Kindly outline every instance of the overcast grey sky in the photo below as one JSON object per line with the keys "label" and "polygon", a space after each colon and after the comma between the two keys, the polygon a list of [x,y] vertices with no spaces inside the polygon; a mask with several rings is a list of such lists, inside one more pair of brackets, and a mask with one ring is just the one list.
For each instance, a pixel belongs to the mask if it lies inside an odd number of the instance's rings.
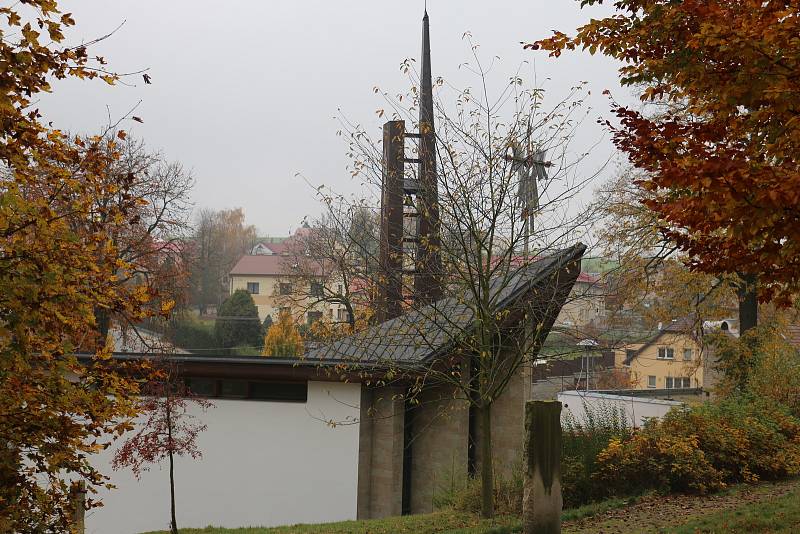
{"label": "overcast grey sky", "polygon": [[[423,2],[396,2],[357,0],[230,1],[180,0],[64,0],[63,9],[73,13],[78,25],[67,36],[73,44],[106,34],[125,21],[119,31],[91,51],[106,57],[114,71],[131,71],[147,67],[154,83],[145,86],[138,76],[133,87],[109,87],[101,82],[60,82],[41,102],[41,109],[57,128],[91,133],[107,122],[108,110],[115,119],[143,100],[136,112],[145,124],[129,122],[122,126],[193,171],[197,183],[192,197],[197,207],[227,208],[243,206],[247,219],[266,235],[286,235],[307,215],[315,216],[321,211],[308,186],[294,175],[299,172],[315,183],[325,183],[344,193],[358,188],[346,171],[345,143],[335,135],[338,125],[334,118],[339,107],[348,118],[376,131],[383,121],[374,113],[384,102],[371,91],[376,85],[396,93],[409,87],[398,66],[404,58],[419,56]],[[541,52],[524,51],[519,43],[549,35],[551,29],[570,31],[591,17],[607,13],[609,8],[579,9],[576,0],[429,0],[433,74],[452,80],[463,76],[457,65],[469,59],[469,46],[461,37],[469,30],[484,56],[500,56],[502,63],[493,71],[503,84],[522,61],[530,61],[554,100],[565,95],[578,80],[590,82],[592,118],[609,115],[608,99],[600,94],[607,88],[621,101],[630,100],[617,83],[617,65],[604,58],[571,52],[554,61]],[[605,131],[589,119],[573,146],[580,151],[604,137],[587,163],[587,173],[614,153]]]}

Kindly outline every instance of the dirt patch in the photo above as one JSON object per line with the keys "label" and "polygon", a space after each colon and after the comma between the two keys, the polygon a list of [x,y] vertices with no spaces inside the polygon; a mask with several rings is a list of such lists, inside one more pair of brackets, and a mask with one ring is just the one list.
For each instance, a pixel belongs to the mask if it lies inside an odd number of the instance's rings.
{"label": "dirt patch", "polygon": [[671,495],[662,496],[656,495],[645,497],[635,504],[576,521],[565,522],[562,531],[566,534],[634,534],[654,533],[712,513],[735,509],[745,504],[766,501],[786,494],[800,487],[800,479],[784,482],[737,487],[737,490],[706,496]]}

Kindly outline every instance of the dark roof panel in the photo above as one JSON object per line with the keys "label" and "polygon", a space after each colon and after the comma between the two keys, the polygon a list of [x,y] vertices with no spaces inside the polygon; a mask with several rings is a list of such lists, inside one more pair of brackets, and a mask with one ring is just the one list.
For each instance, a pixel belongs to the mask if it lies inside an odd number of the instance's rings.
{"label": "dark roof panel", "polygon": [[[412,311],[353,335],[307,353],[306,358],[312,360],[345,360],[363,362],[403,364],[411,365],[432,359],[453,345],[458,335],[468,328],[474,317],[472,307],[462,298],[449,296],[425,307]],[[519,302],[534,289],[552,284],[562,284],[568,293],[576,276],[559,280],[558,276],[561,271],[580,259],[585,249],[585,245],[579,244],[546,257],[540,258],[508,275],[496,278],[490,288],[490,298],[495,300],[494,308],[501,310],[509,309]]]}

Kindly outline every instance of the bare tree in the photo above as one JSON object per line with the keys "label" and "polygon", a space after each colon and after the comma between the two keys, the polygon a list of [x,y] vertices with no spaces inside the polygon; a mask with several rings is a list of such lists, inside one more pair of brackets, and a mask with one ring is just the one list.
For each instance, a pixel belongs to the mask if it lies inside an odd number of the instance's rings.
{"label": "bare tree", "polygon": [[[351,333],[355,330],[357,322],[365,323],[364,318],[370,317],[373,305],[374,286],[371,282],[377,271],[376,259],[378,251],[377,216],[364,205],[339,204],[327,206],[329,212],[313,222],[310,226],[291,238],[283,265],[287,282],[291,283],[292,292],[279,298],[282,304],[289,306],[300,316],[317,313],[320,319],[330,327],[321,332],[317,328],[317,334],[327,339],[337,335]],[[324,308],[330,309],[331,304],[344,311],[343,317],[324,317]]]}
{"label": "bare tree", "polygon": [[[191,205],[190,196],[194,181],[191,175],[180,163],[168,161],[162,153],[148,148],[143,141],[109,127],[103,133],[101,143],[113,162],[105,176],[109,186],[95,197],[95,212],[100,220],[88,224],[102,223],[111,206],[124,205],[133,197],[141,200],[128,212],[129,226],[111,236],[113,245],[127,265],[126,269],[115,269],[120,284],[127,284],[133,281],[146,284],[157,297],[153,304],[167,310],[185,300],[188,276],[185,242]],[[113,321],[122,328],[135,327],[139,318],[119,316],[111,310],[97,308],[96,315],[100,338],[104,340]],[[114,187],[125,182],[126,188]]]}
{"label": "bare tree", "polygon": [[[491,421],[492,405],[524,368],[532,364],[580,269],[580,259],[585,249],[578,241],[585,236],[595,213],[577,206],[576,196],[600,171],[581,176],[584,152],[574,153],[568,145],[588,112],[583,104],[585,89],[582,84],[548,110],[543,109],[544,90],[528,86],[519,71],[495,96],[490,96],[488,69],[476,55],[466,66],[476,77],[478,90],[459,90],[437,80],[436,121],[437,165],[435,202],[422,205],[407,197],[405,205],[419,217],[427,214],[438,228],[437,242],[412,238],[402,252],[400,272],[379,272],[369,278],[380,293],[393,283],[401,289],[400,316],[312,353],[321,358],[353,359],[353,366],[363,367],[365,361],[387,370],[385,375],[409,384],[406,395],[412,403],[425,388],[444,388],[476,410],[480,424],[482,515],[493,516],[493,481]],[[360,127],[342,119],[349,141],[353,175],[378,188],[384,179],[382,147]],[[409,121],[420,130],[415,113],[420,103],[417,88],[397,98],[382,93],[391,110],[378,113]],[[439,299],[420,298],[415,278],[424,253],[439,255],[441,266],[429,261],[425,266],[444,295]],[[348,224],[329,208],[345,199],[321,188],[331,219],[343,235],[348,235]],[[415,169],[405,166],[405,181],[421,180]],[[405,223],[404,236],[419,230],[419,224]],[[426,156],[412,147],[408,159],[421,159]],[[406,71],[414,78],[411,62],[405,62]]]}
{"label": "bare tree", "polygon": [[229,273],[237,261],[255,245],[257,238],[257,233],[254,226],[246,224],[244,214],[241,208],[217,211],[205,208],[197,213],[192,241],[192,300],[198,307],[201,314],[206,314],[208,304],[218,306],[228,295],[227,279]]}

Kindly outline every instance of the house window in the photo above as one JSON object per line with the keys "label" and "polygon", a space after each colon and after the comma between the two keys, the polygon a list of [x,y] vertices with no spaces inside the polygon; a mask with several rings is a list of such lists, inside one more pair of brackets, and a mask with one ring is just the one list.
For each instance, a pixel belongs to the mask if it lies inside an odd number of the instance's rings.
{"label": "house window", "polygon": [[309,311],[307,314],[307,322],[309,325],[321,319],[322,319],[323,313],[324,312],[318,311]]}
{"label": "house window", "polygon": [[683,351],[683,357],[684,361],[688,361],[692,360],[692,352],[693,352],[691,348],[685,348]]}
{"label": "house window", "polygon": [[279,308],[279,314],[281,315],[285,314],[290,315],[291,313],[291,308],[287,306],[284,306]]}
{"label": "house window", "polygon": [[628,367],[630,367],[632,361],[635,355],[636,351],[632,349],[626,349],[625,354],[625,359],[623,363],[623,366]]}
{"label": "house window", "polygon": [[340,295],[343,294],[343,286],[342,284],[338,284],[338,292]]}
{"label": "house window", "polygon": [[324,296],[324,287],[322,283],[316,282],[312,282],[310,286],[310,295],[313,297],[320,297],[320,298]]}
{"label": "house window", "polygon": [[656,386],[656,376],[654,375],[649,375],[648,378],[648,388],[655,388]]}
{"label": "house window", "polygon": [[340,321],[348,321],[349,319],[349,315],[346,309],[344,308],[339,308],[337,311],[337,319]]}
{"label": "house window", "polygon": [[292,284],[283,282],[279,284],[279,291],[280,295],[290,295],[292,291]]}
{"label": "house window", "polygon": [[259,283],[257,282],[248,282],[247,285],[247,292],[251,294],[259,294]]}
{"label": "house window", "polygon": [[690,377],[666,377],[666,389],[675,389],[690,388],[691,386]]}
{"label": "house window", "polygon": [[329,308],[328,311],[328,317],[331,319],[333,319],[333,312],[334,312],[333,308]]}
{"label": "house window", "polygon": [[658,352],[658,359],[674,359],[674,349],[671,347],[659,347]]}

